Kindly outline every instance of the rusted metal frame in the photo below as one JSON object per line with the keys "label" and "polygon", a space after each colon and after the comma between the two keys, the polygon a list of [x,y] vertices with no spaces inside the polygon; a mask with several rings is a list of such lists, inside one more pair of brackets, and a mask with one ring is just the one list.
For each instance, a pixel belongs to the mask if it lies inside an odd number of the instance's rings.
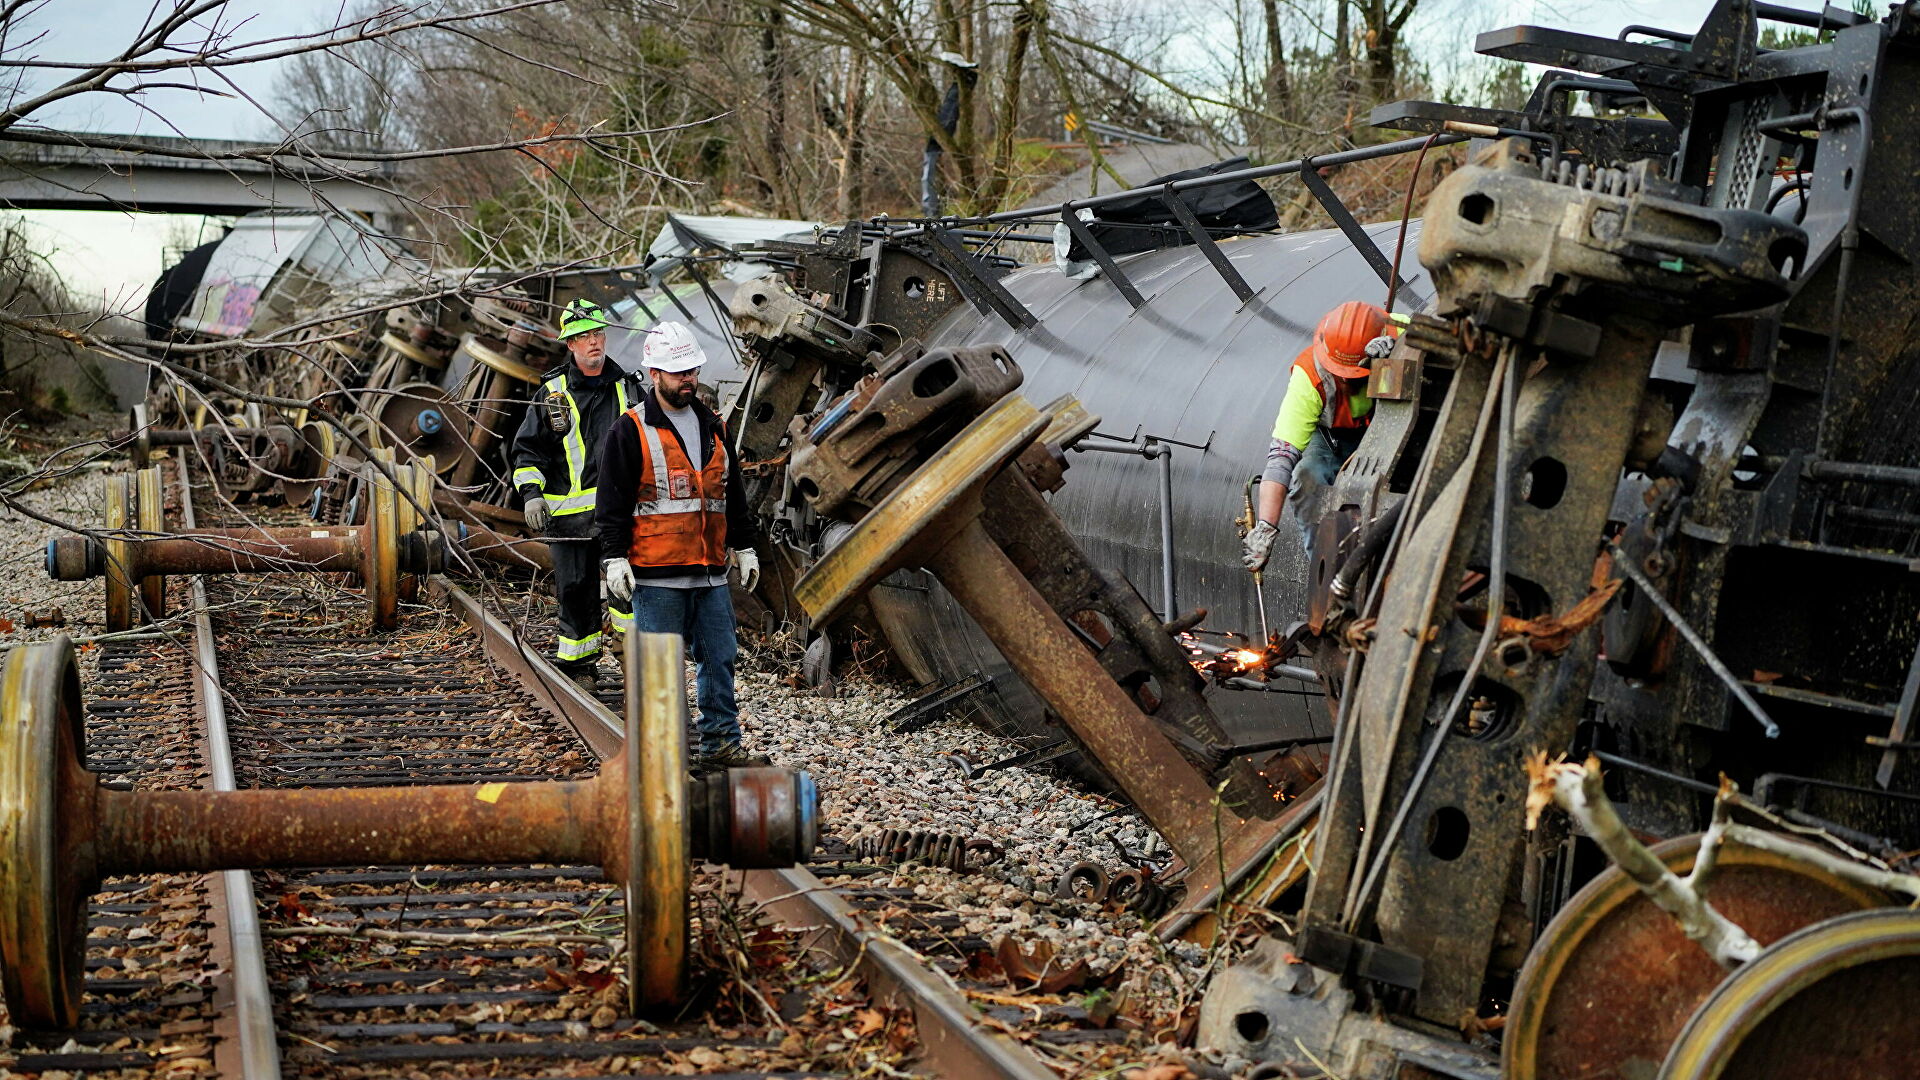
{"label": "rusted metal frame", "polygon": [[[1518,369],[1514,346],[1509,345],[1496,363],[1494,378],[1500,384],[1493,435],[1495,454],[1487,601],[1488,616],[1474,653],[1444,715],[1433,728],[1419,765],[1402,796],[1394,817],[1377,847],[1348,909],[1347,928],[1350,933],[1368,918],[1374,894],[1414,805],[1419,802],[1437,758],[1497,639],[1505,604],[1510,486],[1506,480],[1510,473]],[[1472,456],[1467,467],[1477,468],[1477,454]]]}
{"label": "rusted metal frame", "polygon": [[745,872],[742,881],[744,895],[787,926],[810,933],[803,948],[828,955],[836,963],[850,966],[862,977],[876,1000],[912,1009],[925,1058],[924,1067],[934,1076],[996,1078],[1000,1080],[1054,1080],[1055,1073],[1030,1051],[1004,1034],[981,1027],[974,1006],[946,979],[929,970],[918,956],[883,930],[865,927],[860,916],[807,870],[796,868]]}
{"label": "rusted metal frame", "polygon": [[1304,159],[1299,175],[1305,185],[1350,243],[1364,258],[1383,284],[1388,286],[1408,310],[1417,309],[1427,299],[1413,290],[1408,282],[1397,277],[1390,261],[1377,244],[1354,217],[1343,201],[1319,174],[1313,158]]}
{"label": "rusted metal frame", "polygon": [[[1301,923],[1330,924],[1344,913],[1356,867],[1364,854],[1363,812],[1366,800],[1361,778],[1358,737],[1350,718],[1359,678],[1365,667],[1367,653],[1355,650],[1344,665],[1333,724],[1333,737],[1325,783],[1328,793],[1316,842],[1317,859],[1301,910]],[[1468,445],[1463,434],[1448,439],[1448,427],[1471,428],[1465,419],[1473,405],[1459,401],[1466,383],[1459,377],[1464,367],[1456,356],[1452,365],[1454,372],[1440,406],[1440,416],[1420,454],[1419,465],[1378,565],[1391,567],[1421,510],[1430,502],[1430,482],[1437,469],[1451,470]],[[1378,616],[1389,574],[1375,572],[1358,615],[1371,619]],[[1484,395],[1489,388],[1476,384],[1470,390]],[[1408,452],[1405,442],[1396,443],[1396,454]],[[1370,433],[1376,434],[1385,428],[1377,422]],[[1407,407],[1418,410],[1417,399]]]}
{"label": "rusted metal frame", "polygon": [[[1451,477],[1476,470],[1498,406],[1497,380],[1504,368],[1478,353],[1457,371],[1445,412],[1435,429],[1424,466],[1426,482],[1408,496],[1416,504],[1402,516],[1401,548],[1391,551],[1378,576],[1382,585],[1397,562],[1417,542],[1425,545],[1420,554],[1430,562],[1452,546],[1461,524]],[[1324,879],[1330,894],[1337,881],[1342,894],[1337,898],[1341,926],[1353,926],[1364,877],[1385,808],[1387,789],[1379,764],[1369,764],[1369,726],[1359,698],[1366,677],[1395,680],[1399,700],[1414,694],[1420,666],[1411,657],[1398,655],[1402,643],[1390,639],[1376,643],[1349,694],[1343,694],[1341,710],[1354,743],[1344,748],[1357,775],[1352,778],[1337,777],[1336,790],[1351,782],[1360,805],[1350,824],[1355,833],[1350,851],[1353,860],[1340,871],[1324,860],[1315,884]],[[1390,599],[1414,606],[1420,615],[1408,619],[1409,624],[1425,627],[1448,585],[1457,583],[1459,574],[1423,566],[1419,597],[1389,597],[1381,587],[1374,612],[1380,619]],[[1388,729],[1375,737],[1374,759],[1401,740],[1405,717],[1396,715],[1384,722]],[[1384,674],[1372,671],[1384,653],[1396,653]],[[1345,818],[1348,807],[1337,805],[1332,810]],[[1336,774],[1345,759],[1336,758]]]}
{"label": "rusted metal frame", "polygon": [[965,283],[961,290],[983,314],[995,314],[1017,331],[1038,325],[1038,320],[1028,308],[988,274],[973,255],[967,252],[959,241],[944,229],[934,228],[929,233],[930,249],[958,284]]}
{"label": "rusted metal frame", "polygon": [[1078,217],[1072,202],[1062,204],[1061,218],[1073,237],[1086,248],[1102,272],[1128,302],[1131,308],[1137,310],[1144,305],[1145,300],[1126,274],[1093,234],[1087,223]]}
{"label": "rusted metal frame", "polygon": [[1238,271],[1195,215],[1174,184],[1167,184],[1160,193],[1161,201],[1184,227],[1207,260],[1244,306],[1256,296],[1258,291],[1252,288]]}
{"label": "rusted metal frame", "polygon": [[[1005,1080],[1053,1080],[1053,1072],[1011,1038],[978,1025],[973,1007],[911,951],[887,934],[864,928],[852,910],[810,871],[798,867],[741,872],[744,894],[792,928],[820,930],[807,945],[857,969],[875,995],[912,1008],[923,1047],[936,1075],[1001,1078]],[[529,691],[545,698],[551,709],[571,724],[603,762],[623,752],[623,723],[608,708],[559,675],[543,658],[521,648],[508,628],[458,586],[437,575],[428,581],[479,633],[490,655],[512,669]]]}
{"label": "rusted metal frame", "polygon": [[604,761],[618,755],[624,742],[625,722],[553,666],[476,598],[441,574],[428,577],[429,592],[439,597],[474,630],[489,658],[510,671],[536,702],[567,722],[597,757]]}
{"label": "rusted metal frame", "polygon": [[1913,721],[1916,710],[1920,705],[1920,649],[1917,649],[1910,666],[1903,690],[1888,737],[1888,744],[1877,767],[1875,779],[1878,786],[1884,789],[1891,787],[1894,771],[1902,751],[1911,747],[1909,743],[1913,730]]}
{"label": "rusted metal frame", "polygon": [[512,568],[553,571],[551,550],[545,541],[511,536],[496,531],[482,524],[455,521],[460,533],[457,537],[459,548],[469,556]]}
{"label": "rusted metal frame", "polygon": [[[980,521],[1000,551],[1051,552],[1040,564],[1016,570],[1039,596],[1053,619],[1074,637],[1056,659],[1122,690],[1112,700],[1125,703],[1133,722],[1149,724],[1177,753],[1166,760],[1191,770],[1210,801],[1215,781],[1231,777],[1224,795],[1228,805],[1268,805],[1274,792],[1251,766],[1221,759],[1231,739],[1205,702],[1203,684],[1190,666],[1188,657],[1163,629],[1166,620],[1154,613],[1130,585],[1095,568],[1032,483],[1017,469],[1008,469],[987,484]],[[1158,744],[1144,745],[1148,759],[1104,758],[1103,767],[1125,790],[1136,775],[1157,770]],[[1111,620],[1112,638],[1104,641],[1082,641],[1073,620],[1084,609]],[[1158,683],[1158,704],[1150,715],[1128,692],[1151,678]],[[1210,824],[1197,836],[1182,835],[1174,847],[1211,852],[1215,838]],[[1162,817],[1153,824],[1167,832],[1171,819]]]}
{"label": "rusted metal frame", "polygon": [[[1198,866],[1216,859],[1211,787],[1157,727],[1146,722],[1137,704],[1100,666],[1062,619],[988,535],[976,517],[960,527],[951,541],[926,562],[958,602],[977,620],[1015,670],[1041,698],[1049,702],[1090,751],[1112,771],[1121,787],[1189,865]],[[1227,813],[1228,833],[1240,824],[1238,816]]]}
{"label": "rusted metal frame", "polygon": [[[1416,619],[1412,606],[1393,603],[1390,589],[1358,702],[1363,749],[1372,736],[1367,722],[1401,721],[1395,742],[1374,744],[1369,768],[1376,791],[1398,792],[1415,765],[1439,675],[1455,671],[1510,695],[1508,721],[1486,738],[1457,734],[1447,739],[1409,822],[1435,824],[1435,838],[1452,833],[1452,849],[1403,841],[1387,854],[1373,923],[1383,946],[1422,957],[1425,977],[1413,1010],[1431,1022],[1452,1024],[1477,1006],[1507,888],[1506,875],[1527,846],[1523,808],[1524,777],[1516,773],[1516,754],[1527,748],[1566,746],[1584,709],[1598,656],[1597,635],[1583,635],[1559,656],[1531,662],[1491,662],[1477,671],[1464,668],[1480,628],[1432,607]],[[1479,475],[1449,505],[1445,493],[1434,509],[1466,526],[1442,548],[1417,530],[1409,536],[1409,552],[1432,552],[1431,562],[1401,557],[1392,571],[1397,589],[1404,574],[1413,574],[1415,586],[1438,585],[1442,599],[1452,600],[1464,570],[1485,556],[1484,516],[1496,482],[1517,492],[1534,463],[1549,456],[1567,464],[1568,480],[1561,499],[1547,506],[1515,502],[1507,540],[1507,576],[1525,591],[1508,593],[1561,610],[1589,592],[1596,550],[1630,442],[1640,396],[1662,333],[1658,326],[1614,311],[1589,359],[1553,362],[1527,375],[1514,414],[1512,465],[1506,476]],[[1421,669],[1426,685],[1385,709],[1376,694],[1399,656]],[[1420,576],[1429,565],[1438,578]]]}
{"label": "rusted metal frame", "polygon": [[[223,972],[216,984],[216,1003],[220,1005],[216,1026],[215,1066],[222,1076],[259,1080],[279,1080],[280,1058],[257,905],[249,871],[220,871],[217,886],[210,887],[210,935]],[[216,649],[204,578],[195,575],[189,588],[193,607],[193,648],[195,708],[200,718],[213,791],[233,791],[236,786]],[[186,460],[177,460],[180,513],[185,528],[197,527]]]}

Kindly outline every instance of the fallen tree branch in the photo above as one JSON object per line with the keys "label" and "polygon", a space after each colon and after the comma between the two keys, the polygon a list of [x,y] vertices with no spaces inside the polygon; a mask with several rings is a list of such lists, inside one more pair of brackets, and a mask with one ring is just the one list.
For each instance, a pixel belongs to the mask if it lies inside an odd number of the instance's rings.
{"label": "fallen tree branch", "polygon": [[1749,847],[1802,860],[1830,873],[1858,884],[1906,896],[1920,902],[1920,876],[1880,870],[1799,841],[1747,825],[1733,824],[1726,831],[1727,839]]}
{"label": "fallen tree branch", "polygon": [[[1682,880],[1630,833],[1602,788],[1602,775],[1597,758],[1581,763],[1562,761],[1549,764],[1542,752],[1527,761],[1531,783],[1527,803],[1528,828],[1536,826],[1540,812],[1548,805],[1559,805],[1629,878],[1635,882],[1654,904],[1672,916],[1688,938],[1699,944],[1719,964],[1730,969],[1754,959],[1762,947],[1742,929],[1707,903],[1698,887],[1712,871],[1716,857],[1704,843],[1699,867],[1707,871]],[[1716,799],[1716,819],[1725,813]],[[1721,826],[1722,837],[1736,826]]]}

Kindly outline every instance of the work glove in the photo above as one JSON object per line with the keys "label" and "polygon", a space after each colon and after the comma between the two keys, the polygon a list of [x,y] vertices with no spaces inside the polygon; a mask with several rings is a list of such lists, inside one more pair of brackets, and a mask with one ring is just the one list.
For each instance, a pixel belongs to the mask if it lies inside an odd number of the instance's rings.
{"label": "work glove", "polygon": [[1278,531],[1275,525],[1261,520],[1249,531],[1244,540],[1242,557],[1243,565],[1248,571],[1256,573],[1262,571],[1268,562]]}
{"label": "work glove", "polygon": [[1371,360],[1377,361],[1385,358],[1392,352],[1397,339],[1391,336],[1383,335],[1370,340],[1365,349],[1365,355]]}
{"label": "work glove", "polygon": [[742,588],[751,593],[757,584],[760,573],[759,561],[756,552],[752,549],[737,549],[732,552],[733,564],[737,570]]}
{"label": "work glove", "polygon": [[603,577],[612,596],[624,602],[631,600],[635,584],[631,564],[623,557],[603,560]]}
{"label": "work glove", "polygon": [[551,521],[551,511],[539,489],[530,486],[522,489],[524,504],[524,519],[530,531],[535,534],[544,534]]}

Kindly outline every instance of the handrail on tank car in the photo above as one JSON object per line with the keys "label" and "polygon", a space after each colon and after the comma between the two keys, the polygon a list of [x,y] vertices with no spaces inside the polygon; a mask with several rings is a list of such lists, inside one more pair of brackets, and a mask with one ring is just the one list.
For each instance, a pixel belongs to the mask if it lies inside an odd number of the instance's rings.
{"label": "handrail on tank car", "polygon": [[[1317,177],[1316,169],[1418,151],[1422,148],[1463,142],[1473,136],[1458,133],[1418,136],[1393,142],[1155,185],[1161,198],[1207,260],[1245,306],[1256,294],[1233,266],[1181,197],[1187,191],[1293,173],[1310,174],[1309,188],[1355,247],[1363,252],[1382,279],[1400,292],[1406,288],[1404,281],[1394,281],[1382,255],[1335,194]],[[1139,197],[1141,187],[1119,192],[971,218],[944,219],[895,232],[891,238],[898,240],[924,236],[951,245],[950,235],[964,225],[1002,224],[1059,217],[1136,311],[1146,302],[1122,270],[1077,217],[1077,212]],[[982,312],[992,310],[1018,331],[1038,322],[1021,304],[989,281],[976,281],[977,290],[962,289]],[[964,264],[969,261],[963,253],[949,252],[954,261]]]}

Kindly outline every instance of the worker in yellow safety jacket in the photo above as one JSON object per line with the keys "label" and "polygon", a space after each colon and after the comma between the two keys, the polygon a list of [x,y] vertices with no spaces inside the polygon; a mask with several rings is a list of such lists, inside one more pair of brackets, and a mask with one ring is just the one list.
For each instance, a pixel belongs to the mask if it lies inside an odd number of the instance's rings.
{"label": "worker in yellow safety jacket", "polygon": [[1269,559],[1281,513],[1290,490],[1297,490],[1299,478],[1330,485],[1343,463],[1355,452],[1371,419],[1373,404],[1365,389],[1372,362],[1388,355],[1405,316],[1390,316],[1382,307],[1361,301],[1348,301],[1332,309],[1317,325],[1312,344],[1296,356],[1272,434],[1256,508],[1257,521],[1244,539],[1243,563],[1249,571],[1262,571]]}
{"label": "worker in yellow safety jacket", "polygon": [[[596,538],[593,525],[598,479],[598,451],[607,433],[644,392],[637,378],[621,370],[606,354],[608,315],[598,304],[582,299],[571,302],[562,314],[559,336],[571,354],[565,365],[547,373],[517,429],[512,446],[513,483],[523,498],[525,519],[532,535],[546,537],[552,556],[558,613],[555,658],[561,671],[590,693],[598,688],[597,662],[602,651],[602,614]],[[616,598],[611,605],[614,630],[625,632],[633,618],[624,600]]]}

